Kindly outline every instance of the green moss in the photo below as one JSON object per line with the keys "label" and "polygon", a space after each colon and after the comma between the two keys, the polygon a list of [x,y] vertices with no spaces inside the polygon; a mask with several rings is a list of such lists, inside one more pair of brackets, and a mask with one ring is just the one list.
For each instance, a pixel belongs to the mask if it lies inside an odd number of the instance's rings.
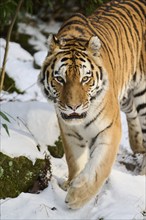
{"label": "green moss", "polygon": [[4,169],[0,166],[0,179],[2,177],[4,173]]}
{"label": "green moss", "polygon": [[[48,185],[48,181],[51,177],[51,168],[49,158],[43,159],[45,160],[39,159],[38,158],[33,166],[33,163],[29,159],[23,156],[12,158],[0,152],[0,198],[13,197],[14,197],[18,196],[20,192],[27,192],[32,188],[36,181],[42,180],[45,180],[44,188]],[[45,181],[46,175],[48,176],[48,171],[50,175]],[[43,172],[43,179],[41,177]]]}
{"label": "green moss", "polygon": [[54,146],[48,146],[48,149],[51,155],[56,158],[62,158],[64,154],[63,144],[60,135],[58,139],[54,144]]}

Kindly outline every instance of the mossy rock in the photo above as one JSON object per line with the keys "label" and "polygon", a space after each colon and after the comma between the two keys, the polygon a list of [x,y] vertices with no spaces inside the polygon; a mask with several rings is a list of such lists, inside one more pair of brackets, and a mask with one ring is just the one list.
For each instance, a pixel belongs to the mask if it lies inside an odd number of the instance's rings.
{"label": "mossy rock", "polygon": [[12,197],[16,197],[17,196],[22,192],[30,192],[35,193],[47,187],[48,185],[48,181],[50,180],[51,176],[51,169],[50,162],[49,158],[41,159],[36,159],[36,161],[33,165],[32,161],[27,158],[27,157],[23,156],[12,158],[0,152],[0,198]]}
{"label": "mossy rock", "polygon": [[60,135],[58,139],[54,144],[54,146],[52,146],[48,145],[48,149],[51,155],[56,158],[62,158],[64,154],[63,144]]}

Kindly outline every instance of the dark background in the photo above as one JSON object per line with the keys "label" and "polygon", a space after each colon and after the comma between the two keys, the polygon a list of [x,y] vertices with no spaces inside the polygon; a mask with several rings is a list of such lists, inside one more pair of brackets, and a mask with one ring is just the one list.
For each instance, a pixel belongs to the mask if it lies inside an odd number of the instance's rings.
{"label": "dark background", "polygon": [[[24,17],[25,13],[29,13],[36,16],[44,21],[48,21],[52,19],[56,21],[61,21],[61,22],[65,20],[71,15],[76,12],[78,12],[82,13],[87,16],[91,14],[94,10],[102,4],[109,1],[110,0],[23,0],[23,3],[20,10],[19,15],[17,19],[17,23],[21,16],[21,20]],[[5,37],[7,30],[8,27],[15,13],[16,8],[19,1],[20,0],[1,0],[0,3],[0,31],[2,36]]]}

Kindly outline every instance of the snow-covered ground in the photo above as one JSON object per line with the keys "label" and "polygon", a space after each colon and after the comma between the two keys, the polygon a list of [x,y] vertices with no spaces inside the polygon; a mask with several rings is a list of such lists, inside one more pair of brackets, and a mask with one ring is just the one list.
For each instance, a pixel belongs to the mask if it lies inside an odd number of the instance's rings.
{"label": "snow-covered ground", "polygon": [[[47,188],[38,194],[22,193],[16,198],[10,198],[2,199],[0,203],[1,209],[1,219],[57,219],[78,219],[111,220],[140,220],[145,219],[146,203],[145,195],[146,177],[138,175],[138,170],[134,167],[141,162],[142,158],[141,156],[133,157],[129,146],[128,139],[127,126],[124,114],[121,113],[123,129],[123,134],[117,159],[114,166],[108,181],[104,186],[99,196],[95,196],[89,203],[79,210],[69,210],[66,206],[64,201],[66,194],[58,185],[58,180],[67,178],[67,169],[65,157],[58,159],[51,157],[52,169],[53,176]],[[46,48],[43,50],[36,53],[32,56],[18,44],[11,42],[9,52],[6,68],[8,75],[14,79],[18,88],[22,91],[26,91],[23,95],[19,95],[16,93],[11,94],[2,92],[1,97],[1,110],[10,115],[9,118],[12,123],[7,123],[10,134],[10,138],[6,133],[5,129],[1,128],[1,151],[13,157],[21,155],[25,155],[33,161],[37,158],[42,158],[47,153],[48,153],[46,145],[53,145],[58,138],[59,134],[59,130],[53,105],[51,103],[47,103],[36,83],[38,75],[40,70],[33,67],[34,60],[40,66],[47,52]],[[1,55],[0,66],[2,63],[2,59],[4,54],[5,40],[0,38],[0,51]],[[126,165],[131,164],[133,165],[133,170],[126,169]],[[37,144],[41,144],[41,151],[38,151]],[[23,29],[32,32],[22,25],[21,24],[21,30]]]}

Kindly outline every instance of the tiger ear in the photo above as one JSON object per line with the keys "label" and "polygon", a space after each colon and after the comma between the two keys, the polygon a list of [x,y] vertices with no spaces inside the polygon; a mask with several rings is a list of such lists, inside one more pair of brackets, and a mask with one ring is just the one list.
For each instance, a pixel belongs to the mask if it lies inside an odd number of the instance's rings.
{"label": "tiger ear", "polygon": [[58,44],[59,42],[56,36],[52,34],[50,34],[48,38],[47,42],[49,49],[50,52],[53,51]]}
{"label": "tiger ear", "polygon": [[100,39],[96,36],[92,36],[89,41],[88,44],[88,49],[93,53],[97,55],[98,53],[99,55],[100,46],[101,48],[101,43]]}

